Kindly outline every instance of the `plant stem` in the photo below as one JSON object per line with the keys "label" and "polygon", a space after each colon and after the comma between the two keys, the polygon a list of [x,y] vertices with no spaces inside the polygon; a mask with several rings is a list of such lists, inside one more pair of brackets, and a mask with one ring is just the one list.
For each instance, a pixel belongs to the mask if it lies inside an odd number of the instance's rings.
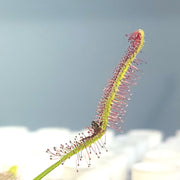
{"label": "plant stem", "polygon": [[62,163],[62,161],[60,160],[58,161],[51,166],[45,170],[43,172],[33,179],[34,180],[40,180],[54,169]]}

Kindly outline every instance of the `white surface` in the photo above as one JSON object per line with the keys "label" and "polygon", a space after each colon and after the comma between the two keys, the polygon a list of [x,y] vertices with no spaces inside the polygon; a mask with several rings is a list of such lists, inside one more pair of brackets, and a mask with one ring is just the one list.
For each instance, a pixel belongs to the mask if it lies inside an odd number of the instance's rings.
{"label": "white surface", "polygon": [[154,149],[156,150],[152,150],[146,153],[143,160],[146,161],[163,162],[161,163],[166,162],[164,163],[168,162],[171,163],[175,162],[179,160],[180,162],[180,152],[174,151],[175,150],[163,149],[156,149],[158,150]]}
{"label": "white surface", "polygon": [[132,180],[167,180],[179,180],[180,178],[180,169],[176,168],[178,167],[174,165],[173,164],[152,162],[146,162],[142,163],[139,163],[134,165],[132,171]]}
{"label": "white surface", "polygon": [[139,138],[142,137],[146,137],[147,139],[147,143],[148,141],[149,148],[153,148],[160,144],[162,140],[163,136],[163,133],[161,131],[149,129],[137,129],[129,131],[127,135]]}

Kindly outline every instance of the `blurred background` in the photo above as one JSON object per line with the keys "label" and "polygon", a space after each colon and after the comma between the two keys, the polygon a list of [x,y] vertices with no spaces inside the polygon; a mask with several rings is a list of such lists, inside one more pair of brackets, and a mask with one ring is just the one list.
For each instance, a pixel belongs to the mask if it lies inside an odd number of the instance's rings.
{"label": "blurred background", "polygon": [[124,132],[136,128],[144,128],[161,130],[167,135],[171,135],[175,130],[180,128],[180,78],[180,61],[179,57],[180,41],[180,1],[156,0],[146,1],[140,0],[132,1],[112,0],[87,1],[73,0],[68,1],[62,0],[39,0],[33,1],[17,0],[15,1],[11,0],[4,1],[0,0],[0,126],[25,126],[33,131],[43,127],[65,127],[74,130],[79,130],[89,125],[93,119],[95,114],[97,104],[101,96],[103,87],[111,76],[114,68],[124,54],[128,44],[125,34],[135,31],[141,27],[145,32],[145,45],[142,52],[139,57],[148,63],[141,67],[145,74],[140,75],[137,86],[133,87],[133,95],[132,99],[129,103],[128,111],[125,119]]}

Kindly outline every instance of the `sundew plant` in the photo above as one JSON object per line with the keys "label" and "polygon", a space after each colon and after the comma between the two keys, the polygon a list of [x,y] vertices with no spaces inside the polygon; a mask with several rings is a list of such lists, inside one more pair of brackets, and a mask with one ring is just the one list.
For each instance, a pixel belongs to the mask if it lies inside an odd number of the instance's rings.
{"label": "sundew plant", "polygon": [[132,33],[127,34],[128,40],[130,44],[127,49],[125,54],[117,65],[114,71],[111,79],[109,79],[105,87],[101,98],[97,106],[96,115],[91,124],[85,131],[80,133],[75,137],[73,141],[70,141],[64,145],[62,144],[58,147],[53,147],[51,151],[49,148],[46,152],[50,154],[50,159],[59,159],[59,160],[36,177],[35,176],[34,180],[39,180],[41,179],[54,169],[65,162],[69,158],[76,154],[77,156],[77,166],[79,166],[79,162],[82,160],[84,152],[88,158],[88,168],[91,164],[91,154],[94,153],[99,157],[101,149],[105,149],[105,143],[100,139],[106,132],[107,126],[117,130],[121,131],[122,125],[128,104],[131,94],[131,86],[136,84],[139,69],[137,66],[143,62],[143,61],[137,58],[136,57],[142,48],[144,43],[144,31],[140,29]]}

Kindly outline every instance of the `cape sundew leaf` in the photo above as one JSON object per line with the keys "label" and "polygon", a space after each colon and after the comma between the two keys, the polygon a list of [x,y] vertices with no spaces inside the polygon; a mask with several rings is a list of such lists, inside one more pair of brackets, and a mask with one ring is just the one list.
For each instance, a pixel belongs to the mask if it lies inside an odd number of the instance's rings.
{"label": "cape sundew leaf", "polygon": [[130,90],[131,85],[135,85],[137,74],[138,68],[135,66],[142,62],[141,60],[135,58],[137,54],[141,49],[143,45],[144,41],[144,31],[140,29],[135,32],[128,34],[128,39],[130,43],[125,55],[115,69],[112,77],[107,83],[107,84],[103,90],[103,94],[101,99],[98,104],[97,111],[95,118],[92,122],[90,127],[87,128],[85,132],[82,132],[75,136],[74,140],[69,142],[64,145],[62,144],[58,147],[54,147],[53,150],[47,149],[47,153],[49,153],[51,159],[60,159],[57,162],[48,168],[35,178],[33,180],[37,180],[41,179],[50,172],[69,158],[75,154],[77,154],[77,161],[76,163],[79,167],[79,162],[83,157],[83,149],[86,154],[85,155],[88,159],[88,166],[90,166],[91,157],[91,153],[95,153],[98,158],[101,153],[99,149],[104,148],[105,150],[105,143],[101,142],[101,137],[105,134],[107,126],[109,126],[115,129],[120,130],[121,128],[121,124],[123,120],[127,105],[127,101],[128,101],[131,95]]}

